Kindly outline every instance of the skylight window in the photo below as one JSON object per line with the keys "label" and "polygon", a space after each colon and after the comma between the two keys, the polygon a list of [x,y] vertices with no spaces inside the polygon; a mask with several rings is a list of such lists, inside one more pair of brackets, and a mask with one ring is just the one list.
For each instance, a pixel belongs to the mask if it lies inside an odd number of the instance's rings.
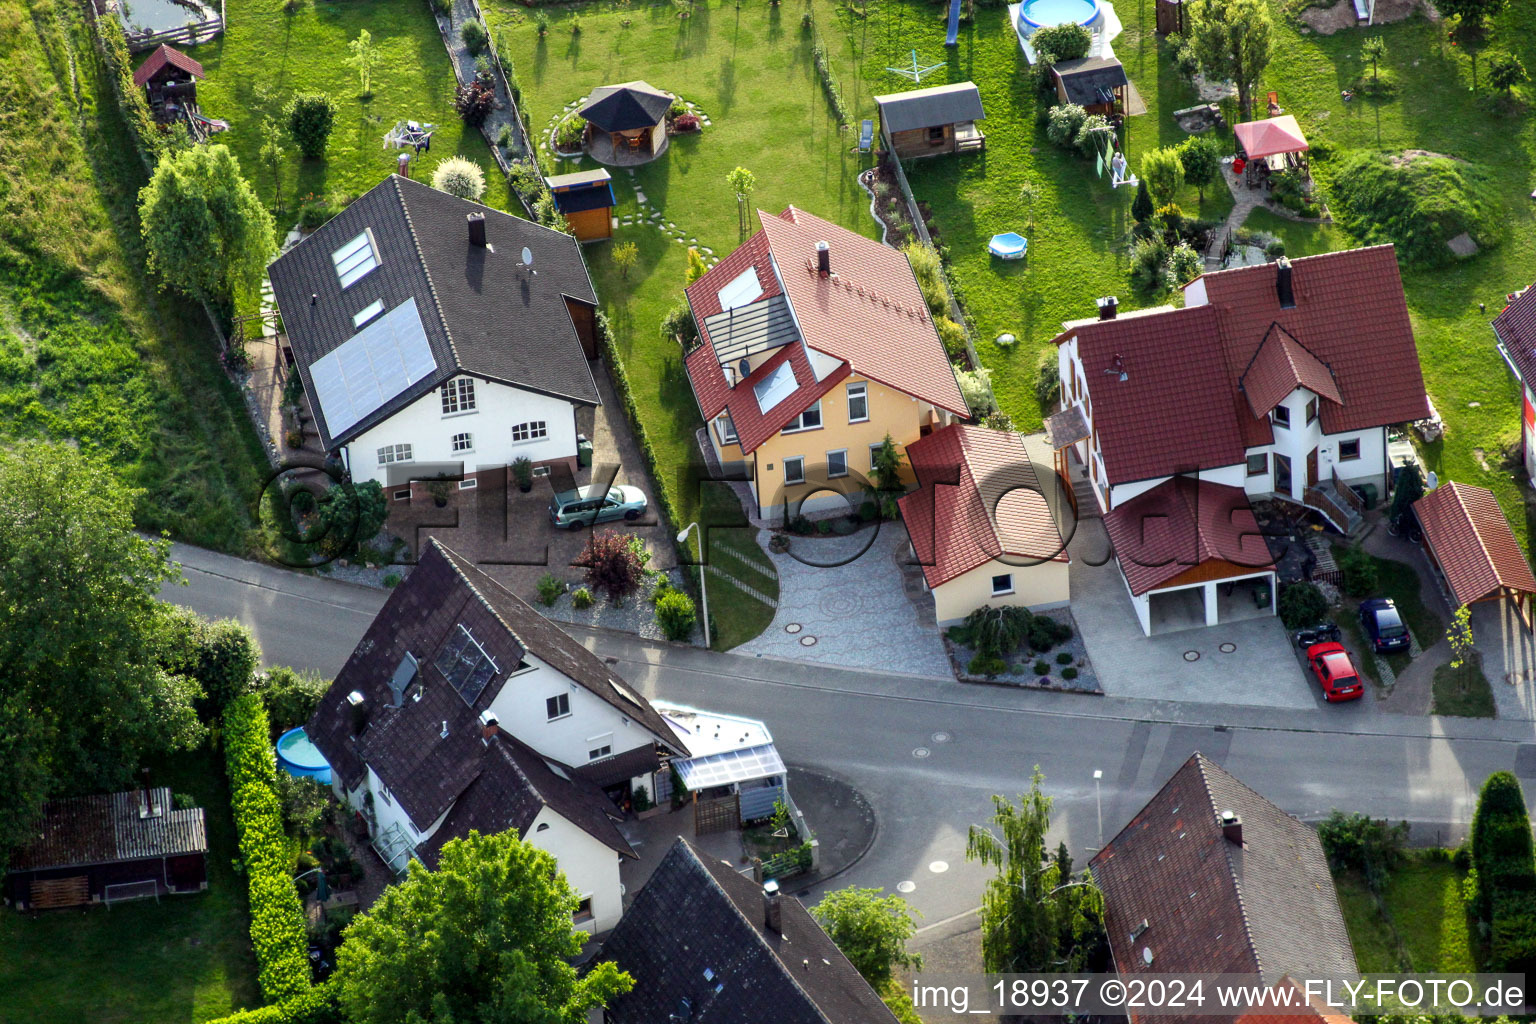
{"label": "skylight window", "polygon": [[383,301],[379,299],[370,303],[353,316],[354,328],[360,328],[383,312]]}
{"label": "skylight window", "polygon": [[370,232],[366,230],[332,253],[333,264],[342,288],[348,288],[378,266],[378,260]]}
{"label": "skylight window", "polygon": [[499,671],[494,661],[474,638],[466,627],[460,624],[440,651],[435,662],[436,667],[466,702],[472,705],[488,683]]}
{"label": "skylight window", "polygon": [[797,384],[792,367],[787,361],[777,366],[772,373],[754,385],[754,393],[761,412],[765,414],[785,400],[796,390]]}
{"label": "skylight window", "polygon": [[718,295],[722,311],[728,310],[750,304],[763,295],[763,291],[755,267],[749,267],[719,290]]}

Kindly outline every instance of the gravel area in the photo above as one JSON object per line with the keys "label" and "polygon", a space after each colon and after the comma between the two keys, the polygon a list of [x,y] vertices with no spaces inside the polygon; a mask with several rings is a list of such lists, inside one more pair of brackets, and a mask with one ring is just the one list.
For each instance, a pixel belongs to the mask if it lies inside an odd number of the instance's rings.
{"label": "gravel area", "polygon": [[[956,678],[963,682],[1098,694],[1102,694],[1097,675],[1087,655],[1085,643],[1075,621],[1067,609],[1034,613],[1071,626],[1072,638],[1044,653],[1036,652],[1026,646],[1007,659],[1010,667],[1009,674],[992,679],[968,675],[965,669],[974,656],[975,651],[951,641],[946,634],[944,642]],[[1070,666],[1077,669],[1077,678],[1069,680],[1062,678],[1062,670],[1067,667],[1057,663],[1057,656],[1064,651],[1072,656]],[[1043,659],[1049,666],[1049,673],[1043,677],[1033,671],[1034,663]]]}
{"label": "gravel area", "polygon": [[[579,571],[569,570],[556,575],[566,580],[567,590],[551,607],[535,601],[533,606],[548,618],[558,621],[624,631],[651,640],[666,640],[656,621],[650,595],[660,583],[660,577],[647,577],[640,592],[614,604],[601,592],[593,592],[594,603],[586,609],[575,609],[570,595],[585,584]],[[673,569],[663,574],[675,589],[684,589],[684,577],[681,569]],[[702,633],[696,629],[690,644],[702,647]]]}

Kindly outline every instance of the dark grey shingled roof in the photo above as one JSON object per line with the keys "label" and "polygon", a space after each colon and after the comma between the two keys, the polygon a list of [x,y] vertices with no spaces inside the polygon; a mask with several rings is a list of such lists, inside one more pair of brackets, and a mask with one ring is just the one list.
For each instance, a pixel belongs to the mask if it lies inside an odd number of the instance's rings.
{"label": "dark grey shingled roof", "polygon": [[678,1014],[690,1024],[820,1024],[894,1024],[895,1017],[795,897],[781,894],[781,932],[776,934],[765,926],[761,889],[732,866],[702,854],[679,837],[598,953],[600,961],[613,961],[636,980],[632,992],[616,998],[606,1010],[606,1024],[659,1024]]}
{"label": "dark grey shingled roof", "polygon": [[1063,87],[1070,102],[1085,106],[1111,102],[1105,96],[1105,92],[1128,85],[1128,79],[1119,59],[1098,57],[1085,57],[1056,63],[1051,70],[1061,78]]}
{"label": "dark grey shingled roof", "polygon": [[[274,292],[306,391],[315,396],[310,366],[358,333],[352,317],[377,299],[387,311],[414,297],[437,369],[347,428],[333,435],[318,401],[311,402],[324,446],[335,449],[453,377],[465,374],[591,405],[599,404],[598,393],[565,299],[595,306],[596,296],[576,242],[572,237],[447,194],[392,174],[268,267]],[[378,251],[378,267],[343,291],[332,264],[332,253],[367,229]],[[489,249],[469,244],[466,217],[472,211],[484,214]],[[517,266],[524,246],[534,253],[536,275]]]}
{"label": "dark grey shingled roof", "polygon": [[611,132],[653,127],[661,123],[673,102],[672,97],[641,80],[599,87],[593,90],[587,103],[575,113],[602,130]]}
{"label": "dark grey shingled roof", "polygon": [[974,83],[968,81],[875,97],[884,128],[889,132],[898,132],[983,119],[985,116],[978,90]]}
{"label": "dark grey shingled roof", "polygon": [[143,790],[49,800],[31,841],[14,852],[8,868],[12,871],[33,871],[202,853],[207,851],[204,811],[200,808],[174,809],[171,789],[163,787],[153,789],[151,803],[161,809],[161,815],[142,819],[138,813],[143,801]]}

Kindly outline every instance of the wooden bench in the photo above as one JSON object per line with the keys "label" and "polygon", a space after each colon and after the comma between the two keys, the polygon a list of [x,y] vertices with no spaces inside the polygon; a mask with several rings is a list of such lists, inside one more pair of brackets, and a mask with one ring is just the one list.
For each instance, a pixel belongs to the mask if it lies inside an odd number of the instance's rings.
{"label": "wooden bench", "polygon": [[65,878],[45,880],[34,880],[30,887],[30,909],[35,910],[55,909],[86,905],[91,902],[87,876],[74,876]]}

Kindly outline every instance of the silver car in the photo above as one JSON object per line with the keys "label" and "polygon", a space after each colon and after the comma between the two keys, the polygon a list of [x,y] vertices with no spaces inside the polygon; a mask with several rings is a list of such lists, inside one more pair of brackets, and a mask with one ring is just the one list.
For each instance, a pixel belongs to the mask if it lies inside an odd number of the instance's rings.
{"label": "silver car", "polygon": [[589,485],[571,490],[556,493],[549,510],[551,523],[559,528],[579,530],[586,526],[617,520],[635,521],[644,514],[648,506],[647,496],[639,489],[629,486],[615,486],[605,490],[602,485]]}

